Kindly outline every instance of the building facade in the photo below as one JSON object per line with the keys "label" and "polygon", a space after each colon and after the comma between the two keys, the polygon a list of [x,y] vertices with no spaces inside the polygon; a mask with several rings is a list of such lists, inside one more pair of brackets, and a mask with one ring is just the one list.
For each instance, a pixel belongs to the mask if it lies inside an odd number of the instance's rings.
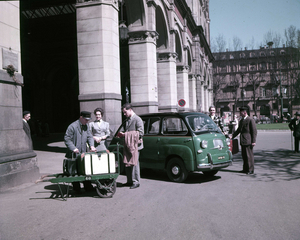
{"label": "building facade", "polygon": [[213,53],[215,60],[213,64],[214,72],[214,103],[219,113],[228,112],[235,113],[238,107],[244,106],[248,108],[250,116],[256,116],[258,119],[267,117],[273,119],[275,115],[285,119],[289,115],[293,116],[295,112],[300,110],[300,87],[299,83],[300,79],[300,67],[299,69],[300,60],[299,49],[290,47],[272,48],[271,41],[268,46],[253,50],[229,51],[217,53]]}
{"label": "building facade", "polygon": [[[32,121],[49,126],[50,132],[64,132],[69,124],[78,118],[80,110],[92,111],[97,107],[102,107],[105,112],[104,119],[109,122],[113,133],[122,121],[121,105],[126,102],[131,102],[138,114],[153,112],[199,111],[206,112],[213,101],[213,90],[212,67],[213,56],[210,50],[210,37],[209,0],[96,0],[92,1],[76,0],[32,0],[16,2],[0,2],[1,32],[9,40],[1,44],[1,88],[17,88],[19,99],[15,100],[1,95],[5,100],[5,104],[0,107],[17,121],[18,130],[21,131],[22,110],[30,110],[32,114]],[[14,52],[18,62],[10,62],[17,70],[17,75],[22,79],[23,87],[15,83],[7,73],[7,52]],[[6,162],[13,162],[15,153],[26,150],[9,148],[4,150]],[[1,136],[1,144],[7,141],[14,134],[9,125],[2,125],[1,131],[7,131],[6,135]],[[20,25],[7,29],[8,22],[20,18]],[[18,108],[10,109],[14,101],[18,101]],[[36,132],[33,127],[32,132]]]}
{"label": "building facade", "polygon": [[[20,45],[19,2],[16,1],[12,2],[0,2],[0,62],[0,136],[0,190],[13,186],[19,185],[25,182],[35,181],[39,175],[39,170],[36,155],[33,150],[31,143],[23,129],[22,114],[22,84],[24,83],[22,74],[20,53],[21,53]],[[7,70],[9,65],[13,66],[9,75]]]}

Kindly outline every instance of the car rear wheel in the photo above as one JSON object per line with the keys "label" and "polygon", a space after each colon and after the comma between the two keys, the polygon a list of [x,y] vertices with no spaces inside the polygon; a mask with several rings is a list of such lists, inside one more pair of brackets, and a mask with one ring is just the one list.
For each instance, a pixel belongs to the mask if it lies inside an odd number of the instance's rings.
{"label": "car rear wheel", "polygon": [[211,177],[217,174],[218,172],[218,170],[214,170],[210,171],[203,171],[203,174],[208,177]]}
{"label": "car rear wheel", "polygon": [[170,180],[176,182],[183,182],[186,180],[188,173],[181,159],[177,158],[173,158],[168,162],[167,167],[167,174]]}

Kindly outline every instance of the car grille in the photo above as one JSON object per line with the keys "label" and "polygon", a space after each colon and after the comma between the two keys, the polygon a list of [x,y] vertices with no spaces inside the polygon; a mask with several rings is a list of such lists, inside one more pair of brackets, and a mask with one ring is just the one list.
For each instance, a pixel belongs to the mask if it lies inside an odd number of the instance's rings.
{"label": "car grille", "polygon": [[214,148],[221,149],[224,147],[222,139],[215,139],[213,140],[214,146]]}

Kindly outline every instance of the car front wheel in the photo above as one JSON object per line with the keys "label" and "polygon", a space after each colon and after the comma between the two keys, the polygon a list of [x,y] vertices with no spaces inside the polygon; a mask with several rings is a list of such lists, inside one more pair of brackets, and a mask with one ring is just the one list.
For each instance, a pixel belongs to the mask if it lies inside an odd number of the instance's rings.
{"label": "car front wheel", "polygon": [[176,182],[183,182],[186,180],[188,173],[185,167],[183,162],[178,158],[173,158],[168,162],[167,167],[167,174],[170,180]]}

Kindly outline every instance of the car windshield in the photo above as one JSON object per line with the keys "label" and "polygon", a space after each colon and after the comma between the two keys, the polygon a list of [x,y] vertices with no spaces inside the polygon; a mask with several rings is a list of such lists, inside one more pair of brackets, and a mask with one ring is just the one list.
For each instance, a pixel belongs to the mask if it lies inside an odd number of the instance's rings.
{"label": "car windshield", "polygon": [[206,115],[192,115],[186,117],[188,123],[190,127],[194,133],[198,134],[206,132],[221,132],[221,131],[210,117]]}

